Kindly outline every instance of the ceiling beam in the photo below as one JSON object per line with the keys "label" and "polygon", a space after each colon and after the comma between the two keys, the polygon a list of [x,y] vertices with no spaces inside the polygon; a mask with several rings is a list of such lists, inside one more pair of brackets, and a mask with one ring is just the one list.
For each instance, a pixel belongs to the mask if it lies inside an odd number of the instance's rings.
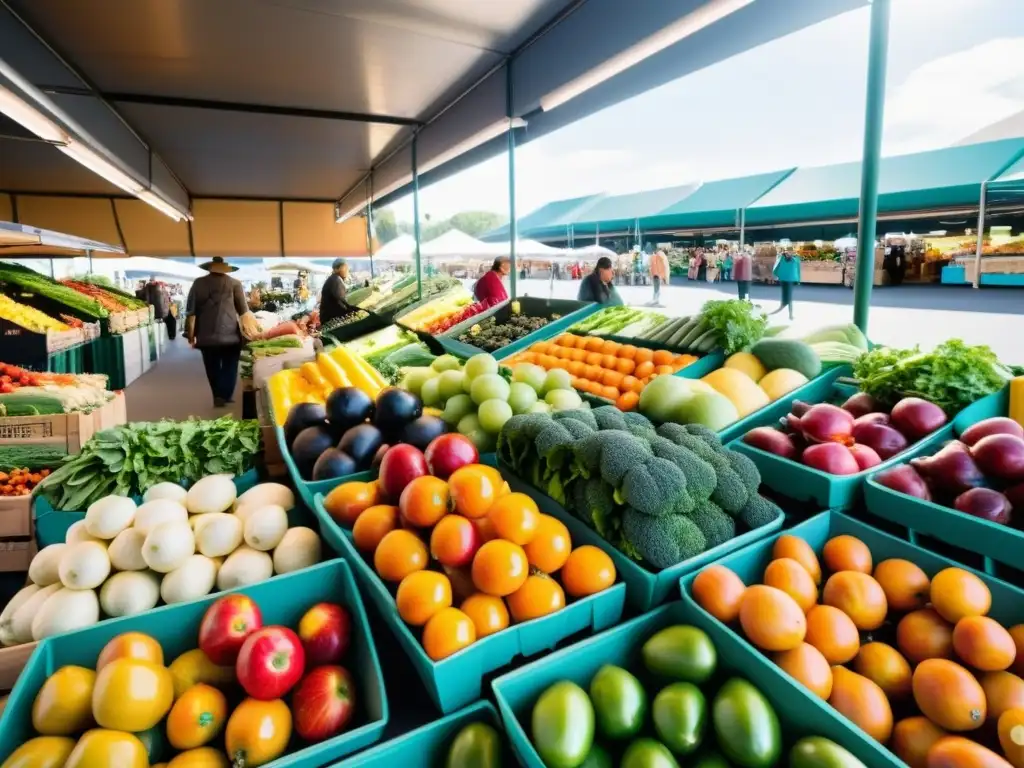
{"label": "ceiling beam", "polygon": [[220,111],[243,113],[382,124],[417,127],[422,123],[415,119],[396,116],[310,108],[255,104],[170,96],[158,96],[134,93],[112,92],[93,93],[86,89],[44,85],[39,87],[43,93],[80,96],[98,96],[107,101],[120,103]]}

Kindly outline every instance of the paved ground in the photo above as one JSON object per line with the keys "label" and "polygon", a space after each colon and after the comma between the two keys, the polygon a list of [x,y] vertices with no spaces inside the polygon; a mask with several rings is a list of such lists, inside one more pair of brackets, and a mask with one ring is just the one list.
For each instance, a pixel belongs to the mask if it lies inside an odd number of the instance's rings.
{"label": "paved ground", "polygon": [[[869,335],[875,342],[901,346],[932,346],[948,338],[960,338],[971,344],[988,344],[1006,361],[1024,365],[1024,289],[972,288],[935,285],[913,286],[876,288],[872,295]],[[795,326],[811,328],[825,324],[853,321],[853,291],[837,286],[797,286],[795,294]],[[684,281],[662,289],[662,311],[672,316],[694,313],[706,300],[735,295],[735,283],[698,285]],[[753,285],[752,300],[772,311],[779,305],[779,286]],[[626,303],[636,307],[646,304],[652,299],[652,287],[618,287]],[[537,296],[549,296],[549,281],[527,279],[518,281],[518,292]],[[555,281],[554,296],[558,298],[575,298],[578,281]],[[783,313],[775,317],[774,322],[789,322]]]}

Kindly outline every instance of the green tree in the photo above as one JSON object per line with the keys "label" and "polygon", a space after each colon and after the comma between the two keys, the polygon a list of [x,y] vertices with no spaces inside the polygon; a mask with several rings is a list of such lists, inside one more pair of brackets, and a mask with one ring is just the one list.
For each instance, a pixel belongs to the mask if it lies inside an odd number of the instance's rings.
{"label": "green tree", "polygon": [[451,228],[457,229],[473,237],[477,237],[507,222],[507,217],[500,214],[488,211],[464,211],[456,214],[449,220]]}
{"label": "green tree", "polygon": [[381,246],[393,240],[401,233],[393,211],[389,209],[373,210],[373,225],[376,238]]}

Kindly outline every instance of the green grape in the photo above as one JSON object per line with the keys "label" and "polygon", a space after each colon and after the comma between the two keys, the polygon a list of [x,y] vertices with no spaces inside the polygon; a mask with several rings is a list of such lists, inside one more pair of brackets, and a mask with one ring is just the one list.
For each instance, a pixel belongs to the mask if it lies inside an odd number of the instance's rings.
{"label": "green grape", "polygon": [[533,405],[539,400],[536,391],[527,383],[516,381],[511,384],[509,399],[508,401],[514,414],[522,414],[528,412]]}
{"label": "green grape", "polygon": [[453,370],[460,370],[462,366],[459,359],[449,354],[439,356],[431,363],[431,367],[438,373]]}
{"label": "green grape", "polygon": [[438,377],[441,397],[445,401],[459,394],[463,393],[465,374],[460,370],[447,370]]}
{"label": "green grape", "polygon": [[545,401],[554,411],[573,410],[580,408],[582,405],[582,400],[577,392],[571,389],[557,389],[549,392],[545,397]]}
{"label": "green grape", "polygon": [[424,407],[437,407],[441,405],[443,401],[440,386],[440,377],[435,376],[425,381],[420,389],[419,394]]}
{"label": "green grape", "polygon": [[475,379],[479,376],[490,374],[496,374],[498,371],[498,362],[489,354],[484,353],[471,356],[465,365],[464,371],[467,377],[471,380]]}
{"label": "green grape", "polygon": [[448,424],[452,426],[457,425],[461,419],[470,414],[475,414],[476,407],[469,395],[463,394],[457,394],[449,399],[445,405],[444,411],[441,418]]}
{"label": "green grape", "polygon": [[572,390],[571,377],[568,371],[563,369],[553,369],[548,371],[544,382],[543,391],[545,395],[553,391],[560,390]]}
{"label": "green grape", "polygon": [[508,420],[513,416],[513,410],[506,400],[492,399],[480,404],[478,412],[478,420],[482,428],[490,434],[497,434]]}
{"label": "green grape", "polygon": [[470,392],[473,401],[479,405],[487,400],[495,399],[507,401],[510,393],[510,385],[499,374],[483,374],[472,381]]}

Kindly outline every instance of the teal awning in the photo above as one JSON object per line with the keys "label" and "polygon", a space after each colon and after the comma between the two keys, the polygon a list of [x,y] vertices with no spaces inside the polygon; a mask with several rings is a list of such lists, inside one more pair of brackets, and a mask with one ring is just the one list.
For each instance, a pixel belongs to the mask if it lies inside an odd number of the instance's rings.
{"label": "teal awning", "polygon": [[[581,215],[596,203],[606,197],[604,194],[593,194],[584,196],[551,202],[518,219],[518,238],[535,238],[539,236],[549,236],[566,233],[566,228],[577,215]],[[492,242],[509,240],[509,225],[504,225],[484,234],[480,239]]]}
{"label": "teal awning", "polygon": [[[982,182],[994,179],[1016,161],[1024,151],[1024,139],[1004,140],[885,158],[881,162],[879,188],[879,213],[963,207],[978,204]],[[746,223],[750,225],[852,218],[858,216],[860,174],[860,162],[813,168],[798,168],[785,180],[746,210]]]}
{"label": "teal awning", "polygon": [[660,212],[679,203],[691,195],[700,187],[697,183],[633,193],[607,196],[577,213],[572,222],[574,232],[578,234],[610,233],[633,229],[637,220]]}
{"label": "teal awning", "polygon": [[1024,204],[1024,155],[995,179],[988,184],[988,205],[997,206],[1001,204],[1013,204],[1017,205]]}
{"label": "teal awning", "polygon": [[655,230],[688,229],[694,230],[738,226],[738,211],[751,205],[793,173],[795,168],[781,171],[709,182],[702,185],[692,194],[654,215],[641,218],[640,223],[641,231]]}

